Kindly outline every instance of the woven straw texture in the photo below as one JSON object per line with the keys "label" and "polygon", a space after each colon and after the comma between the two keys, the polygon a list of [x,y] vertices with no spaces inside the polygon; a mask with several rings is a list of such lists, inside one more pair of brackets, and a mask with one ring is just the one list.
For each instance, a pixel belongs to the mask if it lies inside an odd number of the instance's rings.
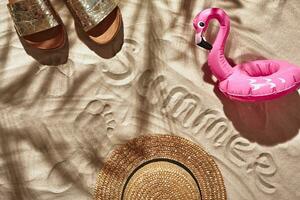
{"label": "woven straw texture", "polygon": [[154,135],[152,136],[143,136],[130,141],[127,143],[116,148],[108,158],[100,172],[97,181],[94,199],[99,200],[117,199],[134,200],[144,199],[163,200],[172,199],[185,200],[213,200],[226,200],[226,195],[225,188],[222,176],[217,166],[211,156],[204,151],[201,147],[183,138],[169,135]]}

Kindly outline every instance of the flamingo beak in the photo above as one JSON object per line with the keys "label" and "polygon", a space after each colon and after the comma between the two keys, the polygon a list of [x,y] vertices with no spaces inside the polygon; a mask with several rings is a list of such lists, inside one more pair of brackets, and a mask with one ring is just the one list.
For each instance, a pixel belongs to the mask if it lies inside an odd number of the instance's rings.
{"label": "flamingo beak", "polygon": [[195,39],[197,46],[201,47],[207,50],[211,50],[213,48],[211,44],[205,40],[207,39],[204,38],[204,36],[202,36],[202,33],[198,33],[195,35]]}

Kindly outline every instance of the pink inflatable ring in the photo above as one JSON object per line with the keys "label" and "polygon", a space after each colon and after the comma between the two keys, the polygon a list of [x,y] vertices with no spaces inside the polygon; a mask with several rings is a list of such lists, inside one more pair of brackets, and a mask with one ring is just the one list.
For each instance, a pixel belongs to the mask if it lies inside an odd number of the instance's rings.
{"label": "pink inflatable ring", "polygon": [[[196,31],[196,35],[195,37],[197,45],[210,51],[208,57],[208,64],[214,76],[216,76],[219,82],[219,87],[220,91],[230,98],[241,101],[259,101],[268,100],[280,97],[296,90],[300,87],[300,68],[285,61],[269,60],[259,60],[241,64],[232,67],[228,62],[224,55],[224,48],[230,28],[230,21],[228,16],[222,9],[216,8],[211,8],[203,11],[198,14],[193,21],[193,25]],[[219,31],[213,45],[210,44],[204,39],[203,35],[207,28],[211,19],[217,19],[220,25]]]}

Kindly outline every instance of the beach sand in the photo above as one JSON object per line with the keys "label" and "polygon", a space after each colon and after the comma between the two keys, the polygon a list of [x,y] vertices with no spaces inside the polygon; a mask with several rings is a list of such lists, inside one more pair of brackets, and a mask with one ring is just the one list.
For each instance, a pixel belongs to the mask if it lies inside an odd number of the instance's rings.
{"label": "beach sand", "polygon": [[[123,18],[123,28],[112,43],[100,47],[90,43],[79,27],[75,28],[74,21],[64,3],[59,0],[52,0],[53,5],[62,18],[67,30],[69,41],[68,47],[51,55],[41,55],[24,48],[16,33],[6,7],[6,1],[0,1],[0,186],[0,199],[25,200],[33,199],[78,200],[92,199],[97,175],[107,156],[117,145],[144,134],[175,134],[186,138],[202,146],[216,161],[224,177],[228,200],[300,200],[300,134],[300,97],[297,91],[277,100],[259,103],[242,103],[229,100],[219,92],[207,65],[207,52],[195,46],[192,19],[200,11],[208,7],[221,7],[231,16],[231,31],[226,47],[226,56],[236,63],[265,58],[285,60],[300,66],[300,0],[250,1],[198,1],[160,0],[146,1],[132,0],[122,1],[120,7]],[[212,40],[217,26],[214,22],[207,34],[208,40]],[[66,59],[66,64],[60,64]]]}

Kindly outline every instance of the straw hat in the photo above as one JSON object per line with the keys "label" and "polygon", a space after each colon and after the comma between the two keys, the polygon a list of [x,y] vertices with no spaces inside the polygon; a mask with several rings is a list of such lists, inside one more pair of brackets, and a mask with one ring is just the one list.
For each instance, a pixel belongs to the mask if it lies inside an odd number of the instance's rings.
{"label": "straw hat", "polygon": [[116,148],[108,158],[104,165],[99,173],[95,190],[94,199],[99,200],[165,200],[169,199],[176,200],[226,200],[226,195],[225,188],[222,176],[217,166],[211,156],[205,152],[202,148],[186,139],[180,137],[168,135],[153,135],[151,136],[143,136],[130,141],[127,143]]}

